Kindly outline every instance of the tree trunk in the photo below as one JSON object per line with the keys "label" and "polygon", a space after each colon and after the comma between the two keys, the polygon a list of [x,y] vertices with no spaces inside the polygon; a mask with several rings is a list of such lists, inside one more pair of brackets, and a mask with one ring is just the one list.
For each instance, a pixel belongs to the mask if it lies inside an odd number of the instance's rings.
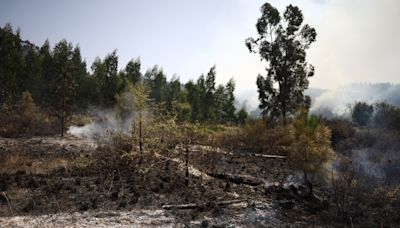
{"label": "tree trunk", "polygon": [[139,164],[141,164],[143,155],[143,147],[142,132],[142,114],[143,113],[139,112],[139,145],[140,153]]}
{"label": "tree trunk", "polygon": [[61,113],[61,137],[65,136],[64,135],[64,120],[65,116],[64,118],[65,110],[65,80],[66,76],[64,72],[63,76],[62,87],[62,103],[61,110],[62,108]]}
{"label": "tree trunk", "polygon": [[263,184],[264,182],[260,179],[251,176],[245,175],[239,175],[220,173],[215,173],[207,172],[206,174],[212,177],[220,179],[229,181],[236,184],[241,184],[253,186],[257,186]]}
{"label": "tree trunk", "polygon": [[65,136],[64,135],[64,114],[62,114],[61,121],[61,137]]}
{"label": "tree trunk", "polygon": [[286,115],[286,104],[284,104],[283,107],[283,122],[286,127],[287,122]]}
{"label": "tree trunk", "polygon": [[[189,203],[187,204],[182,204],[172,205],[174,204],[167,205],[163,205],[162,208],[166,210],[177,209],[190,209],[203,208],[208,206],[210,204],[208,203],[197,203],[199,204],[193,203]],[[216,205],[220,206],[224,206],[232,204],[241,203],[246,201],[244,200],[230,200],[226,201],[214,202]]]}
{"label": "tree trunk", "polygon": [[312,181],[309,181],[307,174],[308,173],[304,171],[304,182],[305,186],[307,186],[309,190],[309,193],[306,195],[311,196],[313,193],[313,186],[311,182]]}
{"label": "tree trunk", "polygon": [[[304,184],[308,187],[310,192],[309,191],[309,195],[312,195],[313,191],[313,186],[311,182],[310,182],[308,178],[307,173],[303,167],[304,171],[303,169],[304,175]],[[306,144],[304,150],[304,163],[307,163],[308,159],[307,155],[308,147],[308,140],[307,138]]]}
{"label": "tree trunk", "polygon": [[188,165],[189,155],[189,145],[187,145],[185,149],[185,183],[187,187],[189,184],[189,169]]}

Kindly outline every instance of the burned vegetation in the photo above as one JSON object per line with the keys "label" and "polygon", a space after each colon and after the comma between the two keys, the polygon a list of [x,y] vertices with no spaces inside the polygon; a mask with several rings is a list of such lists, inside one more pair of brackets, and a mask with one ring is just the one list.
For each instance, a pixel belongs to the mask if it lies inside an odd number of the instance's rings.
{"label": "burned vegetation", "polygon": [[162,69],[156,66],[142,74],[140,58],[132,59],[122,70],[118,70],[118,57],[116,51],[95,60],[89,73],[78,48],[63,39],[52,48],[47,40],[40,48],[20,38],[10,25],[1,28],[0,71],[0,226],[39,226],[46,224],[59,227],[84,225],[95,226],[246,227],[314,226],[389,227],[400,224],[400,178],[400,108],[394,104],[359,102],[349,105],[348,112],[342,115],[313,115],[310,111],[311,99],[303,94],[309,83],[308,78],[314,76],[314,67],[306,62],[306,51],[317,38],[316,30],[303,22],[303,13],[298,7],[289,5],[282,14],[268,2],[261,7],[261,15],[256,24],[258,37],[246,39],[246,44],[250,51],[258,54],[268,65],[266,75],[257,77],[261,116],[249,116],[245,108],[235,109],[235,83],[232,78],[224,85],[216,85],[216,66],[212,67],[207,74],[183,84],[176,76],[168,80]]}

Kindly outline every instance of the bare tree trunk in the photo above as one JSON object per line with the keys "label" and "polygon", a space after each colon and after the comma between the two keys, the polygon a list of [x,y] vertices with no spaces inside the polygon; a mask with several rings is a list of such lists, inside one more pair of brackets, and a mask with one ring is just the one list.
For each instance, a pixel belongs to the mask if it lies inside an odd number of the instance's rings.
{"label": "bare tree trunk", "polygon": [[64,113],[62,113],[61,120],[61,137],[65,136],[64,135]]}
{"label": "bare tree trunk", "polygon": [[187,187],[189,184],[189,169],[188,165],[189,155],[189,145],[187,145],[185,149],[185,183]]}
{"label": "bare tree trunk", "polygon": [[139,128],[139,134],[140,142],[139,142],[141,157],[143,154],[143,146],[142,131],[142,117],[140,113]]}
{"label": "bare tree trunk", "polygon": [[286,110],[286,106],[284,103],[283,110],[283,122],[285,126],[287,125]]}
{"label": "bare tree trunk", "polygon": [[139,145],[140,153],[139,164],[141,164],[143,155],[143,147],[142,132],[142,113],[140,110],[139,115]]}
{"label": "bare tree trunk", "polygon": [[[166,210],[177,209],[193,209],[203,207],[205,207],[209,204],[205,203],[197,203],[199,204],[194,203],[190,203],[188,204],[177,204],[175,205],[171,204],[167,205],[163,205],[162,208]],[[228,200],[230,201],[225,201],[215,202],[216,205],[220,206],[224,206],[232,204],[240,203],[246,201],[244,200]]]}
{"label": "bare tree trunk", "polygon": [[[304,175],[304,181],[305,185],[309,188],[309,195],[312,195],[313,193],[313,186],[311,182],[309,181],[307,173],[305,169],[303,167],[304,171],[303,169]],[[304,163],[307,163],[308,159],[307,155],[308,147],[308,141],[307,139],[306,145],[304,151]]]}
{"label": "bare tree trunk", "polygon": [[305,170],[304,173],[304,183],[307,187],[309,189],[309,193],[306,195],[311,196],[313,193],[313,185],[309,179],[308,178],[307,172]]}
{"label": "bare tree trunk", "polygon": [[62,88],[62,105],[61,110],[62,108],[61,113],[61,137],[65,136],[64,135],[64,123],[65,101],[65,77],[66,77],[64,73],[63,77]]}

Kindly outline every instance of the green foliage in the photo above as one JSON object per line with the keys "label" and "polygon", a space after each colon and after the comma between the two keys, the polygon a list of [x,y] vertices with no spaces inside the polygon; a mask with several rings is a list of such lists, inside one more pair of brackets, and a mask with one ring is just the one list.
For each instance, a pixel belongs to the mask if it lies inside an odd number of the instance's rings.
{"label": "green foliage", "polygon": [[32,97],[32,95],[28,92],[23,92],[20,100],[14,105],[3,104],[0,108],[0,137],[16,137],[20,136],[41,135],[54,134],[54,120],[50,118],[42,112],[36,105]]}
{"label": "green foliage", "polygon": [[166,100],[167,86],[167,82],[166,77],[162,69],[160,69],[157,65],[152,68],[152,69],[148,70],[144,76],[145,83],[150,89],[150,97],[157,103],[165,102]]}
{"label": "green foliage", "polygon": [[41,64],[41,57],[39,52],[36,48],[32,47],[29,47],[28,50],[27,54],[25,55],[25,59],[24,78],[22,88],[31,93],[33,97],[37,100],[40,96],[40,90],[39,92],[40,85],[39,85],[41,78],[42,71]]}
{"label": "green foliage", "polygon": [[102,59],[96,58],[91,67],[92,73],[87,72],[86,63],[82,58],[79,46],[74,46],[65,40],[61,40],[52,48],[48,39],[40,48],[27,41],[22,41],[19,36],[19,31],[15,32],[8,23],[4,28],[0,29],[1,46],[0,51],[0,80],[0,105],[7,104],[7,110],[14,112],[23,91],[29,91],[41,110],[47,112],[43,121],[53,122],[54,118],[58,118],[61,128],[61,134],[63,134],[72,116],[82,114],[89,108],[94,107],[110,108],[115,107],[123,119],[133,111],[132,107],[139,108],[141,104],[132,104],[133,100],[127,102],[126,91],[133,85],[142,84],[146,86],[147,99],[159,107],[159,114],[177,118],[177,121],[197,123],[234,123],[238,121],[243,123],[246,118],[242,109],[239,121],[234,104],[235,98],[233,94],[236,85],[232,79],[225,85],[216,85],[216,73],[215,66],[204,76],[200,76],[195,82],[191,81],[183,85],[176,75],[169,80],[160,67],[156,66],[150,69],[143,75],[141,71],[141,62],[139,58],[130,60],[122,71],[118,71],[118,57],[116,51],[111,52]]}
{"label": "green foliage", "polygon": [[166,97],[166,111],[170,113],[176,113],[182,116],[181,110],[185,113],[182,115],[190,115],[190,109],[188,114],[186,110],[180,109],[184,107],[179,107],[179,104],[183,104],[185,98],[181,86],[181,84],[178,77],[173,76],[167,86]]}
{"label": "green foliage", "polygon": [[191,108],[191,121],[194,122],[222,123],[235,122],[236,118],[235,113],[236,110],[234,104],[235,98],[233,93],[235,88],[235,84],[233,79],[229,80],[226,86],[220,85],[216,87],[215,79],[216,75],[215,65],[210,70],[206,76],[202,75],[198,78],[196,82],[190,81],[185,84],[186,96],[187,103],[189,103]]}
{"label": "green foliage", "polygon": [[235,82],[231,78],[226,85],[225,87],[221,85],[219,86],[218,87],[215,93],[216,107],[217,107],[216,114],[218,122],[224,123],[231,122],[231,123],[235,122],[236,118],[235,113],[235,105],[234,107],[235,98],[233,93],[235,88]]}
{"label": "green foliage", "polygon": [[19,100],[21,93],[25,90],[21,87],[24,83],[24,74],[23,70],[25,66],[23,50],[18,30],[15,35],[13,29],[10,24],[6,24],[4,28],[0,29],[0,39],[1,43],[0,54],[0,96],[0,104],[7,102],[8,103],[14,104]]}
{"label": "green foliage", "polygon": [[351,108],[351,116],[352,120],[360,126],[366,126],[369,122],[373,114],[374,110],[374,109],[373,105],[370,105],[365,102],[356,102]]}
{"label": "green foliage", "polygon": [[74,108],[75,108],[76,86],[76,81],[73,74],[73,50],[72,44],[67,42],[66,40],[61,40],[55,47],[53,53],[53,57],[55,72],[55,77],[53,86],[53,96],[52,103],[53,113],[60,119],[61,123],[61,136],[63,136],[65,130],[65,126],[66,122],[71,115]]}
{"label": "green foliage", "polygon": [[90,81],[89,83],[90,78],[88,78],[88,74],[86,70],[86,62],[82,60],[80,49],[77,45],[73,50],[72,55],[71,64],[72,64],[71,68],[72,76],[73,79],[76,87],[76,95],[74,100],[75,104],[79,109],[84,110],[88,107],[90,103],[91,95],[94,86],[89,85]]}
{"label": "green foliage", "polygon": [[257,82],[261,110],[263,115],[275,121],[281,118],[285,119],[295,114],[299,107],[310,107],[310,98],[303,95],[304,90],[309,86],[308,78],[314,75],[314,67],[306,62],[306,51],[316,38],[316,31],[307,24],[302,26],[303,20],[303,15],[301,11],[298,7],[290,5],[286,8],[282,18],[277,9],[268,3],[265,3],[261,8],[262,15],[258,20],[256,25],[259,36],[257,39],[249,38],[246,40],[246,44],[250,51],[255,53],[258,52],[262,60],[267,61],[267,76],[258,75]]}
{"label": "green foliage", "polygon": [[[331,133],[330,129],[322,124],[316,117],[308,115],[308,112],[302,111],[296,118],[293,123],[290,135],[292,138],[292,143],[289,155],[289,160],[293,163],[294,167],[304,171],[305,174],[311,173],[326,178],[329,173],[331,166],[331,162],[333,161],[335,154],[331,147]],[[306,174],[304,178],[307,178]]]}
{"label": "green foliage", "polygon": [[98,103],[103,106],[108,107],[112,107],[115,103],[115,95],[121,92],[123,88],[123,81],[118,73],[118,57],[115,50],[109,54],[102,61],[100,58],[96,58],[96,59],[92,65],[93,76],[95,79],[97,88],[94,88],[97,90],[97,94],[99,100]]}
{"label": "green foliage", "polygon": [[245,123],[248,117],[248,114],[245,108],[243,107],[237,112],[236,116],[237,122],[238,123],[242,125]]}
{"label": "green foliage", "polygon": [[141,62],[140,58],[135,58],[137,59],[131,59],[133,60],[129,61],[124,70],[122,73],[122,77],[126,80],[134,84],[136,84],[142,81],[142,75],[140,71],[141,69]]}
{"label": "green foliage", "polygon": [[373,124],[375,127],[395,130],[400,131],[400,108],[394,106],[386,103],[384,102],[379,102],[381,103],[376,103],[374,106],[374,110],[375,110],[373,118]]}
{"label": "green foliage", "polygon": [[55,76],[54,78],[55,70],[54,62],[53,58],[53,54],[51,50],[50,45],[48,40],[47,39],[40,49],[39,54],[40,52],[41,64],[41,78],[39,86],[39,93],[40,99],[38,99],[38,100],[42,106],[46,107],[47,109],[51,109],[52,104],[53,100],[53,90],[55,82]]}
{"label": "green foliage", "polygon": [[185,88],[187,92],[187,101],[190,105],[191,109],[191,113],[190,118],[192,121],[201,120],[199,121],[203,120],[201,109],[202,105],[201,102],[201,98],[200,94],[201,94],[200,90],[197,84],[196,85],[193,81],[189,81],[189,82],[185,84]]}
{"label": "green foliage", "polygon": [[185,102],[186,103],[175,103],[174,108],[176,111],[177,115],[177,119],[182,122],[190,122],[191,119],[192,109],[191,105],[189,103]]}

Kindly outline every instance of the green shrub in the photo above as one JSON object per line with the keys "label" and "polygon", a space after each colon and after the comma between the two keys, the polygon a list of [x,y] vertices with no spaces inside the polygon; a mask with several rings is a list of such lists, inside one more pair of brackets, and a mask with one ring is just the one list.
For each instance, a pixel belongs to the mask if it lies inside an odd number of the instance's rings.
{"label": "green shrub", "polygon": [[351,116],[352,120],[360,126],[367,126],[373,114],[374,109],[373,105],[370,105],[365,102],[356,102],[351,108]]}
{"label": "green shrub", "polygon": [[16,105],[10,105],[4,104],[0,109],[0,136],[7,137],[29,136],[36,135],[47,135],[54,134],[55,124],[55,119],[47,115],[38,108],[34,102],[32,97],[29,92],[23,92],[21,99]]}

